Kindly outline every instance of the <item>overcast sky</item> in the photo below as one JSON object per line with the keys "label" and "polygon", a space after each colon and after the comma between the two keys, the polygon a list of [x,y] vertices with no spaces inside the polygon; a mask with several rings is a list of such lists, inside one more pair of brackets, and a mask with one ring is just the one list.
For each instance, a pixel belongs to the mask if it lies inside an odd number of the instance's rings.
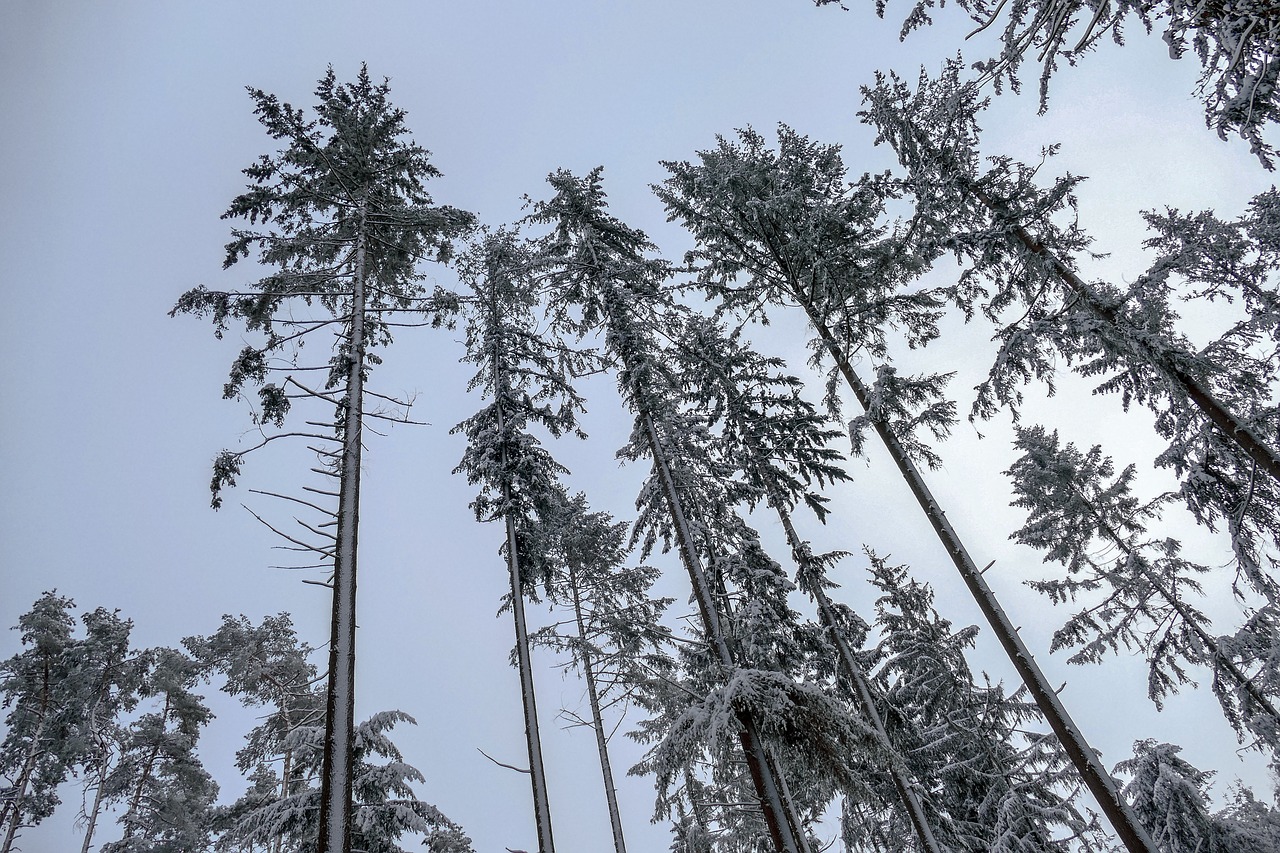
{"label": "overcast sky", "polygon": [[[327,64],[345,81],[366,61],[373,76],[391,78],[392,99],[445,176],[430,187],[436,201],[472,210],[491,225],[518,218],[524,193],[540,197],[548,171],[603,166],[614,213],[649,232],[672,258],[688,246],[647,188],[664,176],[659,159],[685,159],[748,123],[768,133],[778,121],[843,148],[852,174],[893,165],[854,115],[874,69],[935,70],[961,47],[968,23],[949,8],[938,12],[939,26],[898,43],[899,7],[881,22],[860,2],[848,13],[795,0],[336,3],[312,2],[124,3],[11,2],[0,4],[0,280],[7,308],[0,317],[0,398],[3,402],[0,625],[11,626],[41,592],[55,587],[87,610],[106,605],[134,619],[137,645],[169,645],[216,629],[221,614],[291,612],[304,638],[318,646],[327,639],[328,594],[278,569],[274,541],[238,503],[264,510],[246,487],[287,490],[303,481],[304,458],[258,454],[221,512],[208,509],[209,462],[221,447],[236,447],[249,425],[245,405],[218,399],[239,336],[216,342],[206,322],[165,316],[179,294],[197,284],[235,290],[249,271],[220,269],[229,225],[218,217],[245,182],[240,170],[271,147],[243,88],[249,84],[306,107]],[[495,612],[506,583],[498,527],[473,522],[465,480],[451,474],[463,448],[447,431],[481,404],[466,394],[458,332],[403,334],[373,378],[376,389],[417,394],[425,428],[398,428],[369,444],[363,488],[357,717],[397,707],[419,719],[396,739],[429,780],[420,793],[466,827],[481,852],[535,847],[526,778],[488,763],[476,749],[513,764],[525,763],[516,673],[505,664],[513,631]],[[1204,126],[1193,89],[1195,61],[1169,62],[1164,44],[1135,30],[1124,50],[1109,49],[1057,78],[1049,115],[1038,119],[1031,98],[1001,98],[986,121],[986,150],[1032,159],[1045,142],[1063,142],[1057,168],[1091,176],[1081,191],[1081,221],[1111,258],[1085,266],[1090,276],[1130,280],[1143,270],[1139,210],[1167,205],[1234,215],[1271,181],[1240,143],[1221,144]],[[967,424],[943,450],[946,468],[928,477],[978,562],[998,561],[990,579],[1087,734],[1114,765],[1140,736],[1180,742],[1196,765],[1262,782],[1259,761],[1238,759],[1234,739],[1205,696],[1177,697],[1158,715],[1145,698],[1145,665],[1129,658],[1082,672],[1047,654],[1048,636],[1064,617],[1019,583],[1042,572],[1038,556],[1006,542],[1021,518],[1007,508],[1008,428],[997,421],[981,441]],[[871,546],[937,584],[939,610],[960,626],[981,621],[892,468],[875,453],[836,494],[834,523],[804,530],[822,548]],[[589,731],[557,731],[556,707],[582,708],[581,686],[543,662],[537,674],[557,840],[564,851],[604,849],[609,839]],[[612,456],[628,429],[608,381],[590,382],[589,443],[552,447],[596,506],[627,520],[642,470],[620,468]],[[1063,395],[1033,410],[1074,442],[1107,441],[1107,451],[1144,469],[1158,450],[1145,420],[1068,383]],[[243,791],[231,759],[253,716],[208,691],[218,713],[202,751],[228,802]],[[954,386],[964,410],[981,371],[982,329],[955,328],[952,341],[908,359],[908,366],[962,371]],[[623,779],[620,791],[634,850],[666,848],[666,826],[650,826],[651,780]],[[64,811],[24,839],[25,853],[57,853],[75,843],[70,824],[76,792],[68,789]],[[843,600],[872,616],[860,560],[842,567]],[[1238,615],[1219,572],[1210,608],[1230,631]],[[799,357],[804,343],[784,324],[764,341],[773,351]],[[1013,678],[984,634],[978,662],[997,678]],[[628,768],[642,753],[619,734],[615,767]],[[0,658],[17,651],[17,633],[0,635]],[[669,592],[685,600],[681,571],[669,572]],[[1180,531],[1218,563],[1214,543]]]}

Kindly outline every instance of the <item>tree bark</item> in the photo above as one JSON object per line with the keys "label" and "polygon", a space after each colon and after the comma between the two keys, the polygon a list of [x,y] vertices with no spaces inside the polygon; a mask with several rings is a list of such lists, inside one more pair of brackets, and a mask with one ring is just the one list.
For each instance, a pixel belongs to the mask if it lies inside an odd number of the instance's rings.
{"label": "tree bark", "polygon": [[[1060,701],[1024,644],[907,453],[884,420],[872,418],[872,424],[901,473],[1015,668],[1119,838],[1130,853],[1157,853],[1156,848],[1117,786]],[[843,354],[827,326],[808,300],[802,300],[810,320],[862,407],[870,413],[872,404],[869,392]]]}
{"label": "tree bark", "polygon": [[351,853],[351,843],[354,722],[355,616],[359,495],[362,430],[364,365],[366,349],[364,326],[366,297],[367,201],[360,205],[351,300],[351,325],[347,347],[348,360],[339,492],[334,571],[329,672],[326,702],[326,728],[323,748],[318,852],[323,853]]}

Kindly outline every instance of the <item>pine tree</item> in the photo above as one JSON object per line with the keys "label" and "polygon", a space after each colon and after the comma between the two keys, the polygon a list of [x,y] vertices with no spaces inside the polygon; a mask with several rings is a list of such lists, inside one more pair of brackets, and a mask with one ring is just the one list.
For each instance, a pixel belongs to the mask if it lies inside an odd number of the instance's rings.
{"label": "pine tree", "polygon": [[[308,659],[313,650],[298,640],[289,615],[282,613],[254,625],[245,617],[224,616],[219,630],[207,637],[189,637],[183,642],[206,674],[219,673],[225,680],[221,689],[247,706],[268,708],[263,720],[248,733],[246,745],[236,753],[236,766],[250,777],[253,787],[221,821],[235,823],[247,802],[257,803],[289,798],[295,786],[306,782],[290,745],[294,732],[304,727],[314,729],[323,725],[324,695],[316,689],[317,671]],[[267,846],[272,853],[281,853],[284,838],[275,838]]]}
{"label": "pine tree", "polygon": [[101,853],[191,853],[207,849],[210,841],[212,811],[219,787],[203,767],[196,751],[201,729],[213,717],[200,696],[192,692],[201,672],[195,661],[180,652],[164,648],[151,651],[152,663],[140,692],[154,701],[153,708],[129,725],[119,763],[104,782],[106,802],[125,806],[120,821],[124,834],[120,840],[103,845]]}
{"label": "pine tree", "polygon": [[84,710],[76,701],[72,677],[75,661],[73,601],[52,591],[44,593],[18,621],[23,650],[0,665],[0,691],[3,695],[3,707],[11,709],[6,718],[6,735],[0,746],[0,830],[3,834],[0,851],[10,853],[21,828],[37,824],[53,813],[60,801],[57,791],[77,759],[76,748],[66,735],[81,724]]}
{"label": "pine tree", "polygon": [[[906,233],[888,235],[876,224],[893,183],[867,177],[849,186],[836,147],[817,145],[783,126],[776,153],[754,131],[741,131],[739,145],[721,138],[716,149],[699,152],[699,163],[664,163],[671,175],[656,191],[667,206],[669,218],[681,220],[700,243],[694,257],[703,263],[699,283],[727,305],[757,316],[768,303],[800,305],[817,336],[816,353],[831,360],[865,411],[851,432],[870,426],[882,441],[1019,674],[1124,843],[1134,853],[1151,853],[1152,844],[1116,792],[1116,787],[1041,672],[919,472],[916,459],[936,466],[939,458],[916,433],[924,428],[942,439],[954,421],[954,406],[941,397],[945,376],[916,377],[904,382],[883,362],[875,385],[867,385],[852,367],[855,353],[884,360],[888,328],[900,327],[911,346],[923,344],[936,335],[940,293],[899,289],[937,256],[938,248],[914,233],[926,219],[917,218]],[[828,397],[835,398],[833,376]]]}
{"label": "pine tree", "polygon": [[715,727],[720,733],[736,730],[769,835],[778,853],[799,853],[808,847],[800,822],[761,737],[759,718],[747,685],[733,677],[741,671],[730,644],[726,610],[716,582],[724,570],[719,566],[704,567],[706,555],[730,559],[720,548],[707,548],[714,529],[708,522],[725,503],[711,477],[697,477],[692,468],[700,457],[697,420],[676,409],[677,390],[655,344],[660,306],[671,304],[661,285],[671,275],[667,263],[649,256],[654,247],[643,234],[607,214],[600,168],[581,179],[561,170],[548,178],[556,195],[536,205],[531,219],[553,227],[542,249],[548,268],[553,313],[569,322],[569,306],[577,308],[576,325],[580,333],[603,329],[606,354],[617,364],[619,392],[636,417],[631,440],[621,455],[634,459],[648,457],[654,470],[640,498],[638,528],[646,529],[650,547],[660,537],[675,545],[691,581],[700,616],[703,640],[708,644],[721,689],[715,696]]}
{"label": "pine tree", "polygon": [[[83,709],[81,724],[71,737],[77,742],[77,769],[82,776],[85,796],[80,816],[86,826],[81,853],[89,852],[106,794],[106,783],[121,758],[127,735],[120,717],[136,708],[144,684],[150,655],[132,652],[129,645],[132,622],[119,616],[119,612],[98,608],[80,617],[85,626],[85,637],[76,644],[73,667],[72,684],[77,694],[72,701],[73,705]],[[92,805],[87,801],[90,789],[93,793]]]}
{"label": "pine tree", "polygon": [[1210,813],[1206,789],[1213,773],[1199,770],[1178,756],[1181,747],[1152,740],[1135,741],[1135,756],[1117,764],[1116,771],[1132,777],[1124,789],[1140,818],[1163,853],[1224,853],[1246,849],[1236,845],[1229,828]]}
{"label": "pine tree", "polygon": [[1226,716],[1239,733],[1250,731],[1274,753],[1280,733],[1280,714],[1276,711],[1275,679],[1250,676],[1211,632],[1211,623],[1190,601],[1203,593],[1195,576],[1208,570],[1181,557],[1176,540],[1149,538],[1146,523],[1158,519],[1169,494],[1144,503],[1131,493],[1136,470],[1131,464],[1117,476],[1112,461],[1096,446],[1083,453],[1069,443],[1060,447],[1058,436],[1039,427],[1018,428],[1016,447],[1024,452],[1009,470],[1016,497],[1013,505],[1028,509],[1028,522],[1010,538],[1046,551],[1047,559],[1061,563],[1067,569],[1067,577],[1031,582],[1032,587],[1048,595],[1057,604],[1075,600],[1079,595],[1102,589],[1106,594],[1075,615],[1055,634],[1053,648],[1079,647],[1070,660],[1074,663],[1096,662],[1121,646],[1145,653],[1150,665],[1149,693],[1156,703],[1191,679],[1183,665],[1205,665],[1213,671],[1213,687]]}
{"label": "pine tree", "polygon": [[575,417],[582,402],[570,384],[569,372],[582,366],[582,357],[563,347],[558,352],[540,336],[534,312],[537,304],[533,260],[514,232],[500,230],[485,234],[460,260],[459,272],[474,294],[467,311],[467,361],[478,366],[469,388],[480,388],[491,403],[453,429],[467,434],[468,447],[455,473],[465,472],[469,483],[481,485],[481,492],[472,505],[478,521],[503,520],[506,530],[504,546],[511,590],[507,603],[513,616],[539,853],[554,853],[551,812],[543,764],[524,600],[549,573],[548,541],[537,535],[564,500],[557,478],[564,470],[527,430],[535,424],[555,435],[578,432]]}
{"label": "pine tree", "polygon": [[607,512],[592,512],[583,493],[563,502],[563,511],[551,520],[555,531],[546,537],[555,543],[556,576],[547,591],[551,602],[572,611],[572,630],[564,634],[558,625],[548,626],[532,635],[529,642],[567,652],[584,677],[591,719],[583,722],[595,733],[615,853],[625,853],[625,841],[608,745],[609,733],[603,714],[606,709],[629,702],[636,683],[647,678],[646,663],[651,655],[659,653],[670,641],[670,631],[658,622],[670,599],[652,599],[648,592],[659,573],[646,566],[624,567],[627,554],[627,523],[615,522]]}
{"label": "pine tree", "polygon": [[[416,266],[430,256],[447,260],[451,240],[469,227],[473,217],[452,208],[432,206],[423,182],[439,174],[424,149],[406,140],[405,113],[390,104],[388,83],[375,84],[363,67],[353,84],[338,84],[332,69],[319,81],[314,118],[262,90],[249,89],[260,122],[283,149],[245,169],[251,186],[234,200],[224,217],[248,220],[249,228],[237,229],[227,248],[227,268],[257,250],[259,263],[273,270],[245,293],[213,292],[201,287],[184,294],[172,311],[212,316],[219,337],[233,318],[266,341],[246,347],[234,363],[223,396],[239,397],[246,383],[257,383],[260,409],[253,417],[259,428],[281,428],[294,400],[310,400],[334,407],[333,421],[319,423],[318,431],[275,431],[247,451],[223,451],[214,462],[213,506],[220,506],[222,488],[234,484],[247,454],[279,438],[298,437],[319,442],[320,472],[335,479],[336,490],[308,489],[335,500],[336,510],[288,497],[321,513],[319,527],[299,521],[307,531],[302,539],[281,533],[292,545],[333,565],[333,599],[320,840],[320,853],[350,853],[355,642],[355,597],[360,468],[364,420],[371,417],[407,421],[407,414],[392,416],[366,408],[365,378],[380,359],[375,350],[391,342],[394,315],[448,310],[452,300],[446,295],[427,296]],[[305,337],[338,333],[328,365],[298,366],[295,356]],[[324,382],[311,381],[308,369],[321,370]],[[283,372],[280,383],[266,380]],[[394,406],[401,402],[373,395]]]}
{"label": "pine tree", "polygon": [[843,456],[826,445],[838,435],[812,405],[799,397],[800,379],[779,372],[784,362],[758,355],[741,340],[741,329],[729,335],[716,322],[692,315],[675,344],[687,361],[684,371],[692,406],[709,411],[709,421],[720,424],[719,449],[726,460],[732,460],[742,480],[743,499],[752,510],[762,501],[777,513],[797,567],[797,585],[814,600],[842,681],[877,736],[883,754],[875,757],[887,765],[902,806],[906,810],[923,851],[940,851],[924,813],[915,786],[889,742],[871,687],[850,641],[848,621],[826,593],[834,584],[826,578],[826,569],[844,554],[815,555],[797,531],[791,513],[803,502],[824,522],[828,513],[826,499],[813,489],[850,478],[842,466]]}

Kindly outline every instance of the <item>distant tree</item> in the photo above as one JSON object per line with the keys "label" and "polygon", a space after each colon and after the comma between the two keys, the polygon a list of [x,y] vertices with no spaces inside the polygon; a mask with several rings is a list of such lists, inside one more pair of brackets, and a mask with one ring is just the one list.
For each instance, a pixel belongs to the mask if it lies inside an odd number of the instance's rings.
{"label": "distant tree", "polygon": [[[84,710],[80,725],[71,737],[77,742],[77,770],[82,775],[85,797],[80,812],[86,828],[81,853],[89,853],[107,790],[107,782],[122,756],[127,735],[122,716],[137,707],[140,692],[144,687],[151,655],[132,651],[129,644],[132,622],[119,616],[119,612],[98,608],[80,617],[85,626],[85,637],[77,643],[74,656],[72,686],[77,692],[72,704]],[[90,789],[93,793],[92,805],[87,801]]]}
{"label": "distant tree", "polygon": [[201,730],[213,716],[199,695],[192,692],[201,674],[196,661],[173,649],[161,648],[152,651],[152,664],[140,692],[153,702],[152,708],[129,725],[118,764],[104,782],[106,802],[121,804],[124,809],[120,819],[124,837],[101,847],[102,853],[194,853],[207,850],[211,842],[211,818],[219,787],[203,767],[196,752]]}
{"label": "distant tree", "polygon": [[492,402],[453,429],[466,435],[469,444],[455,473],[465,473],[469,483],[481,485],[481,492],[472,505],[479,521],[502,520],[505,526],[504,552],[510,581],[508,604],[513,615],[536,826],[540,853],[554,853],[550,805],[544,770],[524,599],[535,593],[538,580],[546,582],[550,572],[549,540],[539,536],[564,500],[557,478],[564,470],[529,432],[531,426],[544,428],[554,436],[579,432],[575,418],[583,403],[571,385],[571,372],[582,367],[582,356],[543,337],[538,327],[535,259],[514,231],[485,232],[459,260],[459,273],[474,295],[466,304],[466,360],[478,368],[469,388],[478,389]]}
{"label": "distant tree", "polygon": [[[236,753],[236,766],[250,777],[252,788],[227,814],[220,815],[220,824],[234,823],[248,804],[288,798],[295,786],[308,783],[291,747],[293,733],[303,727],[318,728],[323,722],[324,693],[316,688],[317,670],[308,660],[313,650],[298,640],[288,613],[282,613],[255,625],[246,618],[224,615],[221,627],[209,637],[190,636],[182,642],[207,674],[219,673],[225,680],[221,689],[248,706],[268,709],[260,723],[249,732],[246,745]],[[275,839],[267,847],[274,853],[282,853],[284,839]]]}
{"label": "distant tree", "polygon": [[[1174,0],[1125,0],[1101,4],[1087,0],[1030,0],[1009,6],[998,0],[956,0],[978,25],[970,37],[996,24],[1007,11],[1000,37],[1001,52],[990,60],[974,63],[985,81],[993,81],[998,91],[1005,81],[1016,91],[1020,88],[1020,66],[1029,53],[1041,63],[1039,76],[1040,112],[1047,109],[1049,80],[1064,60],[1074,66],[1108,34],[1117,45],[1124,43],[1124,26],[1137,23],[1149,34],[1159,25],[1172,59],[1181,59],[1191,48],[1201,61],[1202,71],[1197,88],[1204,101],[1206,122],[1224,141],[1230,133],[1242,137],[1267,170],[1274,168],[1275,149],[1263,139],[1264,132],[1280,118],[1280,20],[1273,7],[1261,2],[1190,4]],[[916,0],[902,25],[901,37],[931,23],[935,0]],[[876,14],[885,16],[886,0],[875,0]],[[844,0],[814,0],[816,5],[844,4]]]}
{"label": "distant tree", "polygon": [[1263,849],[1251,843],[1247,835],[1233,831],[1236,827],[1210,813],[1207,789],[1212,773],[1199,770],[1178,756],[1181,747],[1152,740],[1139,740],[1134,745],[1134,757],[1119,763],[1115,771],[1132,777],[1123,790],[1163,853],[1245,853]]}
{"label": "distant tree", "polygon": [[[1048,595],[1055,604],[1071,602],[1083,593],[1089,604],[1054,634],[1053,648],[1080,647],[1070,660],[1074,663],[1096,662],[1122,646],[1145,653],[1150,665],[1149,694],[1158,705],[1165,695],[1190,680],[1184,664],[1206,665],[1213,673],[1213,688],[1228,720],[1242,736],[1248,730],[1274,753],[1280,744],[1279,698],[1276,672],[1246,673],[1230,651],[1234,644],[1214,637],[1208,618],[1190,603],[1203,593],[1195,576],[1208,570],[1183,558],[1176,540],[1150,538],[1146,528],[1173,496],[1166,494],[1144,503],[1133,494],[1134,465],[1117,474],[1111,460],[1096,446],[1083,453],[1072,444],[1060,445],[1057,433],[1033,427],[1018,429],[1016,447],[1024,453],[1009,470],[1015,493],[1014,505],[1028,510],[1028,522],[1010,538],[1046,551],[1047,560],[1064,564],[1067,577],[1029,582],[1032,587]],[[1101,599],[1089,594],[1101,590]]]}
{"label": "distant tree", "polygon": [[[355,728],[352,849],[369,853],[408,853],[401,840],[408,834],[422,835],[429,853],[474,853],[469,837],[435,807],[418,799],[410,783],[426,781],[419,771],[407,763],[387,732],[399,722],[414,722],[410,716],[397,710],[378,713]],[[255,786],[231,807],[223,822],[228,825],[218,841],[218,850],[267,850],[285,853],[311,853],[316,850],[321,791],[315,784],[322,771],[323,727],[305,724],[294,729],[284,737],[284,746],[293,755],[299,780],[283,796],[281,779],[264,764],[255,773]]]}
{"label": "distant tree", "polygon": [[[319,442],[320,473],[333,477],[337,490],[307,489],[334,500],[334,510],[292,497],[285,499],[315,509],[324,520],[317,525],[305,524],[302,539],[282,533],[287,542],[333,566],[333,598],[320,843],[320,853],[350,853],[355,641],[355,590],[361,452],[366,418],[408,421],[401,402],[368,392],[399,410],[394,416],[366,408],[366,377],[380,359],[374,350],[391,343],[396,316],[411,318],[450,309],[452,297],[426,294],[417,265],[429,257],[448,259],[451,240],[471,227],[472,215],[451,208],[432,206],[423,182],[439,174],[424,149],[406,140],[405,113],[390,104],[388,83],[375,84],[364,67],[353,84],[339,84],[331,68],[317,85],[315,118],[260,90],[250,89],[257,117],[283,149],[245,169],[251,186],[233,201],[224,218],[247,219],[250,227],[236,230],[227,248],[227,268],[257,250],[259,263],[272,270],[245,293],[212,292],[201,286],[183,295],[172,312],[212,316],[219,337],[233,318],[264,337],[264,344],[247,346],[234,363],[223,396],[238,398],[247,382],[257,384],[260,407],[253,420],[265,432],[262,442],[246,451],[223,451],[215,461],[212,487],[214,508],[221,504],[221,489],[234,484],[246,455],[278,438],[298,437]],[[307,422],[318,431],[283,431],[283,423],[295,399],[333,406],[333,421]],[[298,365],[298,347],[316,335],[333,337],[328,364]],[[314,381],[308,371],[319,371],[324,380]],[[266,381],[282,372],[282,382]]]}
{"label": "distant tree", "polygon": [[19,617],[17,628],[21,633],[22,651],[0,664],[0,693],[4,694],[2,707],[10,709],[6,719],[6,735],[0,746],[0,793],[0,853],[10,853],[21,828],[35,825],[53,813],[60,802],[57,790],[78,758],[77,745],[67,736],[82,724],[84,709],[77,700],[73,676],[76,659],[72,600],[50,591],[43,594],[28,612]]}
{"label": "distant tree", "polygon": [[551,601],[572,611],[571,630],[565,631],[555,624],[532,634],[530,642],[567,652],[585,681],[591,720],[585,722],[595,733],[615,853],[625,853],[625,841],[608,744],[610,732],[603,715],[607,708],[628,703],[636,683],[649,677],[644,667],[651,654],[659,653],[670,641],[670,631],[658,622],[670,599],[651,599],[649,591],[659,572],[646,566],[624,567],[628,551],[626,522],[615,522],[607,512],[592,512],[583,493],[564,500],[562,511],[550,520],[555,530],[546,538],[553,542],[557,572],[547,590]]}

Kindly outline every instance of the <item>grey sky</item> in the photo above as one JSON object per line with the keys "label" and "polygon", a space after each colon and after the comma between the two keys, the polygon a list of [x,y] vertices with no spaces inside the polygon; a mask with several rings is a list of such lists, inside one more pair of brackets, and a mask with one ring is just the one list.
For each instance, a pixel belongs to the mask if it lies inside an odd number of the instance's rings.
{"label": "grey sky", "polygon": [[[446,177],[431,186],[436,201],[473,210],[492,225],[519,217],[522,194],[542,195],[546,172],[603,165],[613,210],[677,257],[687,243],[646,188],[663,177],[659,159],[685,159],[746,123],[767,132],[780,120],[820,140],[842,143],[851,173],[889,167],[888,154],[855,119],[859,92],[876,68],[935,69],[961,46],[966,22],[943,9],[939,26],[898,43],[896,15],[878,22],[861,3],[849,14],[801,0],[481,3],[11,3],[0,4],[0,277],[7,307],[0,319],[3,503],[0,519],[0,625],[10,626],[42,591],[55,587],[85,608],[117,607],[136,621],[136,643],[163,646],[216,628],[221,614],[291,612],[306,639],[318,645],[327,637],[326,593],[275,569],[274,540],[238,504],[269,510],[246,487],[287,489],[302,481],[305,459],[285,453],[257,456],[219,514],[208,509],[208,462],[249,427],[244,405],[218,399],[239,336],[218,343],[205,323],[165,316],[178,294],[199,283],[230,290],[247,281],[249,270],[220,271],[229,225],[217,218],[244,183],[240,170],[271,147],[243,89],[250,84],[304,107],[327,64],[349,80],[362,62],[392,82],[392,98]],[[420,793],[464,825],[483,852],[533,844],[526,778],[488,763],[476,750],[522,764],[523,742],[508,619],[493,618],[505,583],[497,528],[473,523],[465,481],[450,474],[463,448],[447,431],[480,404],[466,395],[458,333],[407,330],[374,377],[375,388],[418,393],[423,429],[398,428],[369,446],[362,506],[358,715],[399,707],[420,721],[396,739],[429,781]],[[1130,279],[1142,270],[1138,210],[1163,204],[1235,215],[1269,180],[1240,143],[1222,144],[1202,127],[1191,61],[1169,63],[1163,43],[1133,32],[1130,46],[1059,74],[1049,115],[1038,119],[1030,98],[1000,100],[988,121],[987,149],[1031,159],[1045,142],[1064,142],[1057,167],[1092,176],[1081,192],[1081,220],[1113,257],[1086,272]],[[1124,658],[1085,672],[1040,655],[1081,725],[1114,765],[1140,736],[1182,742],[1192,763],[1261,781],[1258,764],[1237,761],[1232,737],[1204,697],[1175,698],[1161,715],[1144,699],[1144,665]],[[1039,558],[1006,542],[1019,517],[1007,509],[1008,429],[999,421],[980,443],[966,424],[943,452],[947,467],[929,478],[980,562],[999,559],[990,577],[1034,649],[1043,651],[1058,614],[1017,581],[1038,575]],[[893,472],[876,454],[837,495],[837,517],[829,529],[806,529],[820,547],[875,547],[938,585],[940,610],[959,625],[980,621]],[[546,739],[557,838],[565,851],[602,849],[608,838],[589,733],[577,730]],[[591,382],[590,443],[552,447],[596,505],[627,519],[641,471],[619,468],[612,457],[626,430],[608,381]],[[1036,410],[1078,444],[1106,439],[1108,453],[1146,465],[1157,450],[1144,419],[1067,383],[1063,396]],[[231,757],[252,716],[215,697],[218,714],[204,751],[228,801],[241,793]],[[905,360],[963,372],[954,385],[965,407],[981,366],[966,357],[986,336],[977,328],[957,330],[955,343]],[[629,778],[620,786],[635,850],[666,848],[666,827],[649,825],[651,781]],[[541,711],[551,729],[557,705],[581,706],[578,682],[546,667],[538,671]],[[65,811],[25,839],[26,853],[55,853],[71,845],[72,790]],[[856,558],[844,565],[845,600],[869,616],[871,602]],[[768,341],[773,350],[798,358],[802,346],[783,323]],[[985,639],[981,659],[995,678],[1012,677]],[[620,735],[616,767],[627,768],[641,753]],[[1232,603],[1222,594],[1212,609],[1231,623]],[[0,658],[17,647],[12,633],[0,638]],[[687,596],[679,573],[671,573],[671,594]]]}

